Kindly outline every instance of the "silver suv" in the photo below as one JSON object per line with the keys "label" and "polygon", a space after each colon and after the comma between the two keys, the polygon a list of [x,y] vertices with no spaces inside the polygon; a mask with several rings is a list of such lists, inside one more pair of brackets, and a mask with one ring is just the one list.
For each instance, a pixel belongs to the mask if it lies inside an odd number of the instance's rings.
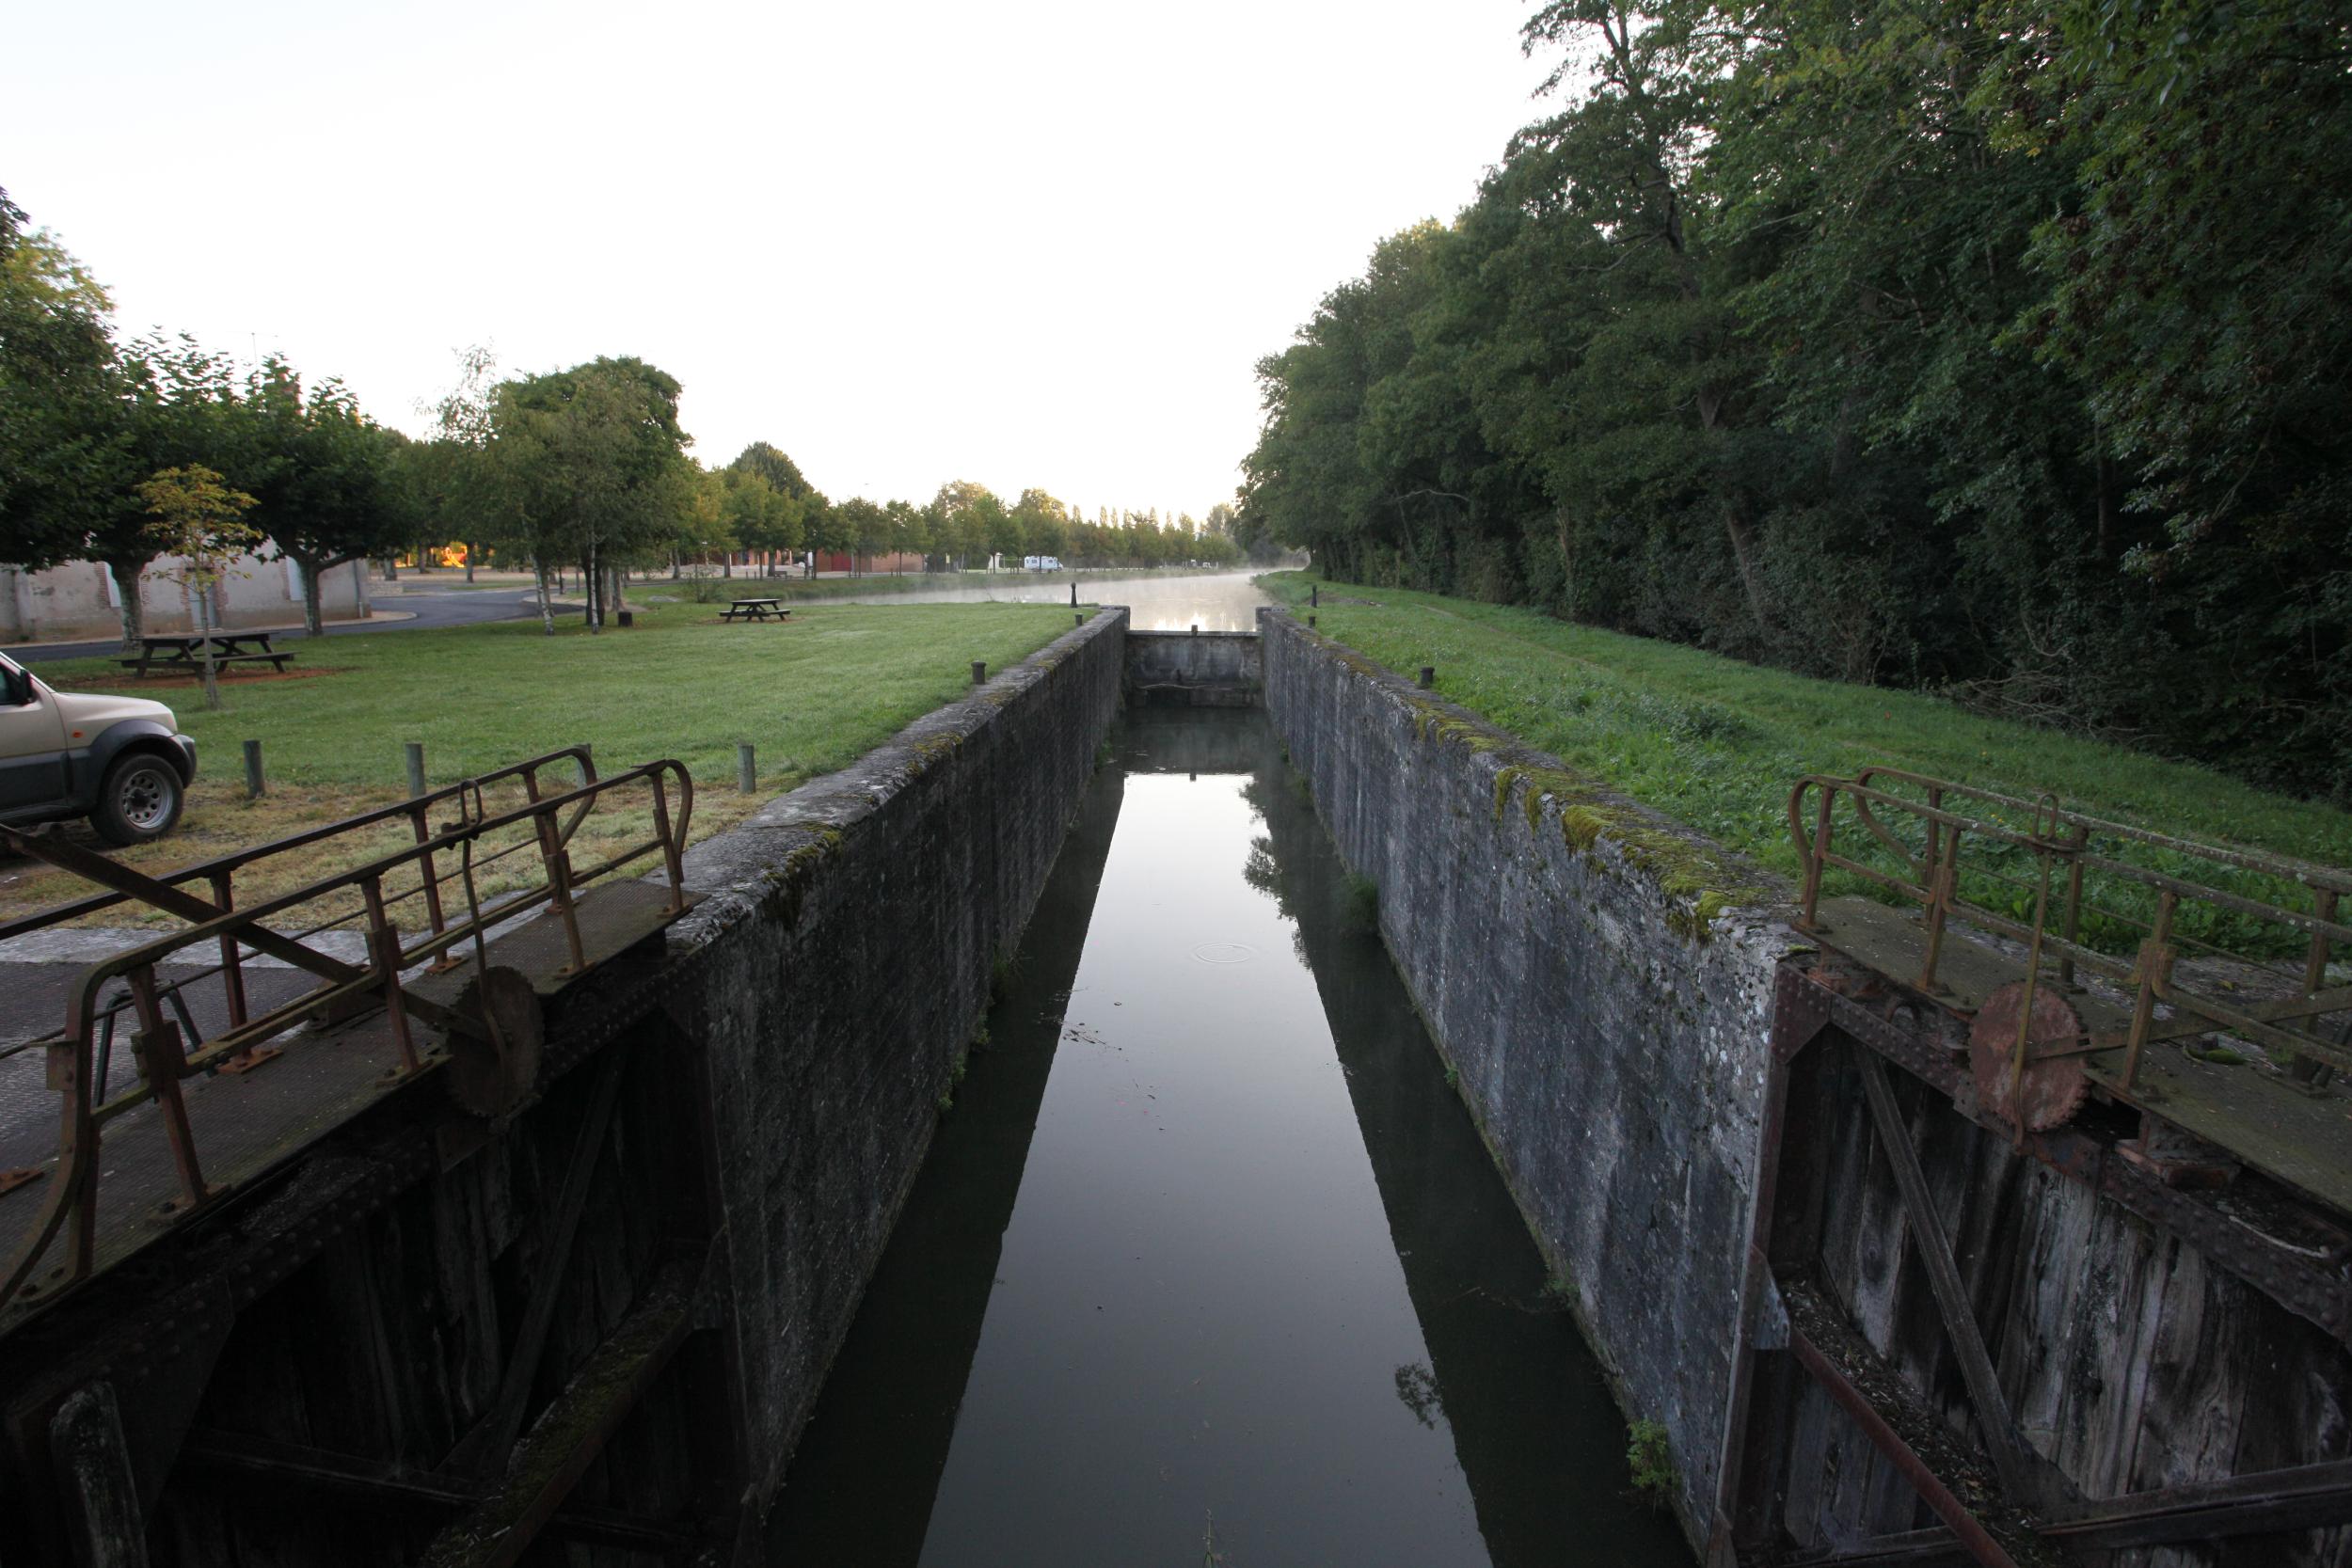
{"label": "silver suv", "polygon": [[12,827],[85,816],[101,836],[120,847],[157,839],[176,824],[196,768],[196,743],[178,731],[173,711],[159,703],[119,695],[60,693],[6,657],[0,655],[0,823]]}

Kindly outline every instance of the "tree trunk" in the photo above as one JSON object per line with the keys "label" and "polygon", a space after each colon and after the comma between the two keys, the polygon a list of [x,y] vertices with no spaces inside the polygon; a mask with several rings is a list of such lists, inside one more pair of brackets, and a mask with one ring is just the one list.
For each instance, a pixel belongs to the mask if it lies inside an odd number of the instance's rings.
{"label": "tree trunk", "polygon": [[294,557],[300,576],[303,590],[305,627],[308,636],[314,638],[324,636],[322,594],[319,576],[323,568],[311,558],[298,555]]}
{"label": "tree trunk", "polygon": [[138,656],[143,635],[143,608],[139,589],[143,568],[151,557],[134,562],[127,560],[104,562],[105,566],[113,578],[121,601],[119,611],[122,634],[121,653],[127,656]]}
{"label": "tree trunk", "polygon": [[598,600],[601,584],[596,556],[595,546],[592,542],[580,563],[580,578],[585,618],[592,635],[599,634],[601,626],[600,609]]}
{"label": "tree trunk", "polygon": [[205,707],[209,711],[217,711],[220,705],[215,648],[212,641],[211,590],[209,584],[198,588],[194,595],[197,609],[198,629],[202,665],[202,685]]}
{"label": "tree trunk", "polygon": [[465,573],[465,582],[474,583],[477,562],[480,552],[480,545],[469,543],[467,546]]}
{"label": "tree trunk", "polygon": [[1736,502],[1726,501],[1724,506],[1724,520],[1745,598],[1759,633],[1768,639],[1773,635],[1773,626],[1768,610],[1758,568],[1755,557],[1754,531]]}
{"label": "tree trunk", "polygon": [[2113,462],[2102,454],[2096,464],[2097,507],[2097,551],[2102,563],[2112,563],[2118,558],[2117,517]]}
{"label": "tree trunk", "polygon": [[723,578],[732,579],[733,550],[723,551]]}
{"label": "tree trunk", "polygon": [[552,611],[548,567],[545,562],[535,555],[532,560],[538,604],[545,635],[552,637],[555,632]]}

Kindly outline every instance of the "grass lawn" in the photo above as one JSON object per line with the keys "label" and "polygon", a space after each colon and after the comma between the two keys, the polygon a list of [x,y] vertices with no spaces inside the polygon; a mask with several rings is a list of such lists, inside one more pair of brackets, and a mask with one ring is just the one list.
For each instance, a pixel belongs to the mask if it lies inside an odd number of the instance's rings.
{"label": "grass lawn", "polygon": [[[1799,869],[1785,820],[1790,784],[1807,772],[1848,776],[1873,762],[2026,798],[2052,791],[2063,806],[2197,840],[2242,845],[2338,866],[2352,863],[2352,813],[2265,793],[2205,768],[2163,760],[2121,747],[1983,717],[1933,696],[1807,678],[1675,644],[1576,626],[1532,610],[1406,591],[1323,584],[1317,628],[1390,669],[1409,675],[1424,664],[1438,667],[1438,692],[1599,781],[1794,879]],[[1316,578],[1292,571],[1257,579],[1274,597],[1302,610]],[[1969,894],[2029,913],[2025,895]],[[2190,931],[2223,941],[2249,931]],[[2246,884],[2246,891],[2278,896],[2281,889]],[[2122,931],[2106,931],[2101,945],[2124,941]],[[2209,869],[2185,872],[2210,884]]]}
{"label": "grass lawn", "polygon": [[[40,676],[61,689],[121,690],[167,702],[199,747],[200,772],[181,828],[158,843],[120,857],[151,872],[170,869],[405,798],[404,742],[422,742],[430,784],[446,784],[570,744],[590,741],[602,772],[666,757],[684,762],[697,784],[691,834],[705,838],[805,779],[848,765],[917,717],[969,691],[972,660],[1006,669],[1073,626],[1067,607],[1021,605],[819,606],[798,611],[790,624],[719,624],[709,605],[675,603],[638,609],[635,627],[591,636],[574,621],[548,638],[534,620],[280,643],[297,653],[286,678],[238,675],[223,681],[223,709],[208,714],[193,682],[131,679],[104,659],[42,664]],[[83,883],[31,863],[0,860],[0,915],[18,914],[87,891]],[[241,902],[294,886],[331,868],[313,860],[238,884]],[[240,742],[262,741],[270,794],[257,803],[245,800]],[[630,813],[598,810],[580,851],[626,837]],[[755,745],[760,790],[748,797],[736,791],[738,741]],[[124,922],[119,908],[94,917],[99,924]],[[374,853],[403,841],[388,830]]]}

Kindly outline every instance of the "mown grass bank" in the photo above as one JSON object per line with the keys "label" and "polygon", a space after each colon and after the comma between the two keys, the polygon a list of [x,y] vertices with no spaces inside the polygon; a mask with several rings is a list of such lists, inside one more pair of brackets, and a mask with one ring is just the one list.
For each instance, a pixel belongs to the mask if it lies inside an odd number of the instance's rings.
{"label": "mown grass bank", "polygon": [[[2065,806],[2186,837],[2254,847],[2334,865],[2352,863],[2352,813],[2265,793],[2207,768],[1979,715],[1933,696],[1812,679],[1684,647],[1573,625],[1530,610],[1408,591],[1323,583],[1317,628],[1396,673],[1437,667],[1438,693],[1593,777],[1792,879],[1799,869],[1785,818],[1790,784],[1806,773],[1848,775],[1877,763],[2026,798],[2049,791]],[[1291,571],[1256,579],[1270,594],[1302,611],[1316,578]],[[2016,909],[2025,899],[2013,892],[2000,895]],[[2248,933],[2214,929],[2216,941]]]}
{"label": "mown grass bank", "polygon": [[[693,838],[729,827],[763,800],[855,759],[921,715],[969,691],[973,660],[1002,670],[1073,626],[1067,607],[1013,605],[810,606],[785,624],[721,624],[707,605],[675,603],[641,608],[634,627],[591,635],[572,618],[548,638],[535,620],[280,642],[297,655],[285,678],[238,676],[223,681],[224,708],[209,714],[192,682],[133,679],[107,659],[42,664],[40,676],[61,689],[119,690],[167,702],[199,747],[200,776],[179,831],[122,858],[148,870],[168,869],[405,798],[404,742],[423,744],[429,783],[442,784],[574,743],[590,742],[604,772],[667,756],[684,762],[696,783]],[[0,913],[18,913],[83,891],[67,878],[23,862],[0,862]],[[240,744],[261,740],[270,792],[261,802],[245,799]],[[759,791],[736,793],[738,742],[755,746]]]}

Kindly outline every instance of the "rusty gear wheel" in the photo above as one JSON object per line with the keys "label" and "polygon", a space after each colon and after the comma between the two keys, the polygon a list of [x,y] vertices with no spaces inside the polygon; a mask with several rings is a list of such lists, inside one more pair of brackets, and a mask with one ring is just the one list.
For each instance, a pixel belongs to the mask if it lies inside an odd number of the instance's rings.
{"label": "rusty gear wheel", "polygon": [[448,1042],[449,1058],[443,1069],[452,1098],[468,1112],[485,1117],[502,1115],[517,1107],[536,1085],[544,1044],[544,1019],[539,998],[528,975],[514,968],[495,966],[469,978],[455,999],[453,1008],[461,1015],[495,1023],[497,1041],[465,1031],[453,1032]]}
{"label": "rusty gear wheel", "polygon": [[2038,1050],[2075,1048],[2083,1027],[2078,1015],[2055,986],[2045,983],[2034,989],[2026,1070],[2012,1104],[2010,1075],[2026,987],[2020,980],[1997,989],[1975,1015],[1969,1039],[1971,1069],[1980,1104],[2012,1125],[2040,1132],[2064,1124],[2074,1117],[2088,1093],[2090,1083],[2082,1054],[2036,1060]]}

